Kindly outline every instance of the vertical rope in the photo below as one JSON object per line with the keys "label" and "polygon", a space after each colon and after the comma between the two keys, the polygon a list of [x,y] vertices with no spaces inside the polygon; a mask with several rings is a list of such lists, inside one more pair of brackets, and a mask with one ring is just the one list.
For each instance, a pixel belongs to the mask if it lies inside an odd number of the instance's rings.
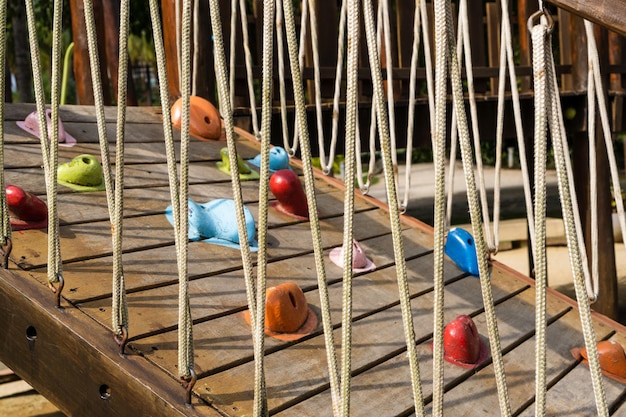
{"label": "vertical rope", "polygon": [[322,245],[321,230],[319,222],[311,160],[311,149],[302,79],[299,65],[293,8],[292,3],[287,1],[284,7],[286,34],[290,64],[292,68],[295,108],[296,106],[296,120],[300,128],[300,136],[301,152],[309,216],[317,275],[318,289],[320,296],[320,303],[326,351],[331,393],[334,415],[339,416],[341,412],[339,374],[336,355],[332,322],[330,314],[330,305],[326,278],[324,254]]}
{"label": "vertical rope", "polygon": [[536,284],[535,293],[535,352],[535,412],[537,416],[545,416],[546,396],[546,374],[545,370],[546,362],[546,294],[547,276],[546,239],[546,179],[545,175],[546,165],[547,133],[547,105],[546,98],[547,78],[545,58],[545,39],[547,35],[547,25],[536,25],[530,29],[532,35],[534,96],[535,112],[535,193],[534,218],[535,242],[533,255],[535,260],[535,280]]}
{"label": "vertical rope", "polygon": [[113,240],[112,317],[112,328],[119,334],[123,333],[122,327],[128,332],[129,328],[128,315],[122,257],[124,176],[124,152],[128,70],[128,58],[126,52],[128,48],[129,18],[130,0],[121,0],[120,6],[119,51],[117,105],[115,186],[114,207],[112,222]]}
{"label": "vertical rope", "polygon": [[[347,182],[344,205],[344,225],[353,221],[353,214],[350,210],[354,197],[354,190],[350,182],[354,177],[354,144],[356,140],[357,113],[358,79],[359,23],[360,9],[358,0],[353,0],[348,3],[347,12],[347,75],[345,148],[346,158],[346,174]],[[353,242],[347,239],[352,237],[352,231],[344,226],[344,236],[343,247],[344,253],[342,315],[342,342],[341,365],[341,416],[350,416],[351,357],[351,351],[349,347],[351,342],[352,298],[351,286],[352,272],[352,264],[346,263],[352,260],[353,252]]]}
{"label": "vertical rope", "polygon": [[435,48],[435,76],[434,107],[433,139],[435,171],[434,231],[433,268],[434,279],[433,336],[433,399],[432,404],[433,416],[439,417],[443,416],[443,393],[444,371],[443,360],[444,356],[443,347],[444,317],[443,313],[444,303],[444,277],[443,273],[445,234],[445,164],[446,130],[447,62],[446,50],[448,41],[448,33],[445,29],[446,22],[444,1],[434,1]]}
{"label": "vertical rope", "polygon": [[549,96],[549,127],[552,138],[565,231],[568,239],[568,247],[574,282],[575,291],[579,306],[579,311],[585,344],[588,354],[589,366],[598,415],[602,417],[608,416],[608,412],[605,393],[599,364],[595,333],[591,319],[590,304],[585,288],[583,268],[587,261],[583,259],[583,252],[580,248],[579,239],[582,234],[577,208],[572,197],[572,176],[560,102],[557,94],[558,90],[555,67],[551,47],[550,37],[547,37],[545,58],[547,62],[546,66],[548,81],[547,87]]}
{"label": "vertical rope", "polygon": [[[412,392],[416,414],[420,416],[424,414],[421,382],[418,363],[414,329],[411,308],[402,236],[402,230],[398,209],[391,209],[389,213],[392,235],[398,287],[400,303],[412,385]],[[370,68],[372,69],[372,80],[376,102],[379,103],[377,117],[380,133],[380,145],[383,161],[388,201],[394,203],[393,207],[397,208],[398,200],[396,187],[394,166],[388,120],[384,103],[384,95],[380,60],[376,45],[376,40],[374,34],[373,13],[371,1],[364,1],[363,11]]]}
{"label": "vertical rope", "polygon": [[[236,215],[240,242],[248,242],[248,238],[237,158],[237,150],[235,144],[234,128],[232,106],[230,99],[228,78],[220,14],[218,1],[212,0],[209,4],[213,36],[214,35],[216,76],[220,106],[224,119],[231,170],[232,190],[235,203]],[[259,327],[257,307],[257,290],[254,285],[253,266],[249,245],[242,243],[241,250],[247,296],[252,326],[255,360],[263,365],[263,327]],[[263,413],[266,408],[264,404],[266,395],[263,366],[257,367],[260,373],[255,376],[255,402],[259,402],[257,412]],[[260,342],[262,347],[257,347]],[[265,279],[259,276],[259,280]],[[257,359],[256,355],[261,355]]]}
{"label": "vertical rope", "polygon": [[[37,37],[34,9],[32,0],[25,1],[26,9],[34,87],[36,104],[40,129],[40,139],[45,176],[48,211],[48,265],[47,274],[48,282],[55,292],[61,289],[54,289],[53,284],[59,282],[62,275],[62,263],[60,249],[57,203],[56,193],[57,187],[57,172],[56,168],[58,159],[58,123],[53,123],[53,136],[50,142],[45,113],[45,100],[41,73],[39,47]],[[62,15],[60,2],[55,2],[55,22],[58,22],[58,17]]]}
{"label": "vertical rope", "polygon": [[254,415],[267,415],[267,402],[264,391],[265,385],[264,381],[263,360],[264,340],[262,333],[265,326],[265,302],[266,284],[265,280],[267,259],[267,238],[268,218],[267,220],[269,185],[269,154],[271,135],[273,71],[272,65],[273,49],[273,32],[275,13],[275,1],[265,1],[263,7],[263,35],[261,96],[262,104],[261,131],[261,159],[259,191],[259,211],[258,226],[259,234],[258,238],[259,248],[257,257],[256,316],[257,327],[256,331],[257,339],[254,347],[256,360],[255,367],[255,390]]}
{"label": "vertical rope", "polygon": [[[459,65],[456,55],[456,50],[453,42],[451,8],[449,3],[443,4],[444,0],[437,0],[435,11],[444,14],[435,18],[437,31],[447,30],[447,37],[437,38],[448,43],[438,43],[447,54],[453,97],[453,104],[456,110],[461,151],[467,191],[467,197],[476,249],[481,287],[490,343],[501,414],[507,417],[511,414],[501,349],[489,274],[489,267],[487,259],[487,249],[484,236],[480,210],[473,170],[472,154],[468,128],[465,112]],[[440,91],[445,91],[445,85],[442,85]]]}
{"label": "vertical rope", "polygon": [[[174,196],[179,202],[179,219],[177,254],[179,277],[178,353],[178,368],[179,376],[185,379],[190,377],[194,362],[193,343],[193,326],[188,291],[188,198],[189,149],[190,103],[190,93],[191,29],[193,0],[183,0],[181,38],[181,83],[182,105],[183,111],[181,115],[181,138],[180,161],[179,194]],[[175,180],[172,176],[176,172],[170,172],[170,182]]]}
{"label": "vertical rope", "polygon": [[246,4],[246,0],[239,0],[239,4],[241,19],[242,35],[243,41],[247,80],[248,82],[248,89],[251,113],[252,128],[255,135],[258,138],[260,134],[258,123],[254,85],[254,78],[252,72],[252,57],[249,44],[248,26]]}
{"label": "vertical rope", "polygon": [[[6,196],[4,168],[1,168],[0,174],[0,245],[7,245],[11,237],[11,227]],[[0,63],[6,62],[6,30],[0,32]],[[4,148],[5,138],[4,123],[0,123],[0,165],[4,167]],[[4,98],[6,90],[5,76],[6,74],[6,65],[0,65],[0,97]],[[4,0],[0,2],[0,22],[6,22],[7,14],[7,1]],[[0,120],[4,120],[5,108],[3,98],[0,102]]]}

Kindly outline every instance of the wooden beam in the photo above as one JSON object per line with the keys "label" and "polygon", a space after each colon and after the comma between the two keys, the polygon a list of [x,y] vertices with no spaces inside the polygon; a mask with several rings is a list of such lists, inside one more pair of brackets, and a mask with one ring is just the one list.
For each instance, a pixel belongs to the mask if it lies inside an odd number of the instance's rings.
{"label": "wooden beam", "polygon": [[626,36],[626,0],[609,0],[599,1],[577,0],[547,0],[547,2],[571,12],[579,16],[605,27],[610,30]]}
{"label": "wooden beam", "polygon": [[110,333],[106,328],[93,332],[93,320],[75,308],[58,308],[54,307],[53,295],[47,287],[29,282],[7,270],[1,270],[0,275],[0,321],[4,336],[0,344],[1,360],[28,382],[38,391],[68,415],[117,416],[155,415],[164,416],[219,416],[217,411],[193,397],[193,407],[185,407],[182,386],[175,380],[152,366],[145,366],[146,359],[138,355],[120,356]]}

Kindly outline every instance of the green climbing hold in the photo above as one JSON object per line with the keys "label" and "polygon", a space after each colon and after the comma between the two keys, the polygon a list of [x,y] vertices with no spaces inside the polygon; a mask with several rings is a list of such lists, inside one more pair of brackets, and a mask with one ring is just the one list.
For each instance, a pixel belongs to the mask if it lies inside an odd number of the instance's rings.
{"label": "green climbing hold", "polygon": [[58,183],[65,186],[81,192],[100,191],[105,189],[102,167],[100,163],[94,156],[88,154],[84,154],[76,157],[69,162],[59,165],[57,171],[57,179]]}

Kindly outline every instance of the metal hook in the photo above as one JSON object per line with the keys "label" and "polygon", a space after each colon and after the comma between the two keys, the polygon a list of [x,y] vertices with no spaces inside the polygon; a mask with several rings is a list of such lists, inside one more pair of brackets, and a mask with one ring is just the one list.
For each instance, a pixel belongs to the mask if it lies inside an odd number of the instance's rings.
{"label": "metal hook", "polygon": [[62,293],[64,286],[64,280],[62,275],[61,274],[57,274],[57,278],[59,283],[57,287],[56,288],[52,282],[48,282],[48,286],[51,290],[56,296],[56,307],[58,308],[62,307],[60,305],[61,292]]}
{"label": "metal hook", "polygon": [[125,356],[125,348],[128,341],[128,332],[126,326],[120,323],[119,327],[120,333],[114,335],[114,339],[117,344],[118,344],[119,348],[119,352],[121,356]]}
{"label": "metal hook", "polygon": [[192,367],[188,368],[189,376],[185,377],[181,377],[181,385],[186,389],[185,398],[185,403],[188,407],[192,405],[191,396],[192,390],[194,386],[197,381],[197,375]]}
{"label": "metal hook", "polygon": [[8,269],[8,263],[10,255],[12,251],[12,240],[10,237],[6,237],[5,242],[3,246],[0,246],[0,256],[2,256],[2,266],[4,269]]}
{"label": "metal hook", "polygon": [[548,9],[544,7],[531,15],[527,21],[527,25],[529,32],[535,25],[535,21],[540,21],[541,17],[545,17],[548,25],[547,33],[550,34],[553,32],[554,26],[554,21]]}

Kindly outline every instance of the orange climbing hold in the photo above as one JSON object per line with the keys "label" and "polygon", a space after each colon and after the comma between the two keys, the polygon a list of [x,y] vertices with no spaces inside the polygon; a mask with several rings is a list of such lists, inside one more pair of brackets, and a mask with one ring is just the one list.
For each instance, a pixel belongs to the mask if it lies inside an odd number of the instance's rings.
{"label": "orange climbing hold", "polygon": [[[222,136],[222,128],[221,119],[218,111],[212,103],[202,97],[196,96],[190,96],[190,111],[189,115],[190,119],[190,134],[200,139],[209,140],[219,140]],[[173,126],[180,129],[182,124],[182,98],[179,98],[171,108],[171,118]]]}
{"label": "orange climbing hold", "polygon": [[[291,341],[299,339],[306,335],[310,334],[317,326],[317,316],[308,305],[304,293],[298,285],[292,282],[289,282],[273,287],[267,289],[266,296],[265,333],[270,336],[280,340]],[[250,318],[249,311],[245,311],[244,316],[250,324]]]}

